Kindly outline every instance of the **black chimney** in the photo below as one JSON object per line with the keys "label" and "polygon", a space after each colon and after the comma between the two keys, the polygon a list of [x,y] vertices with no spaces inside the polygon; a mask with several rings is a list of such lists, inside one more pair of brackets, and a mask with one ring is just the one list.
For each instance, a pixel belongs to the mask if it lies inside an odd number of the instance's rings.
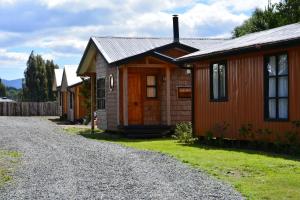
{"label": "black chimney", "polygon": [[179,42],[179,26],[178,19],[178,15],[173,15],[173,34],[174,34],[173,38],[173,42]]}

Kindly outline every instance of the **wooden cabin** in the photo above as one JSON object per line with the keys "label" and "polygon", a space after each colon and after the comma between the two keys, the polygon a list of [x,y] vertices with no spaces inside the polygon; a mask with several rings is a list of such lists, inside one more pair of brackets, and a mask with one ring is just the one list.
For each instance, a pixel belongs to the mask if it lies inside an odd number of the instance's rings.
{"label": "wooden cabin", "polygon": [[55,69],[54,72],[55,75],[53,80],[52,87],[52,91],[56,93],[56,100],[58,104],[58,112],[61,117],[62,115],[67,113],[65,109],[65,112],[63,112],[64,93],[62,92],[61,91],[61,84],[63,72],[63,69]]}
{"label": "wooden cabin", "polygon": [[81,94],[81,90],[83,89],[83,80],[79,77],[77,76],[76,72],[77,66],[65,66],[63,72],[61,84],[62,100],[62,109],[67,115],[67,119],[72,122],[75,122],[81,119],[87,115],[87,111],[84,104],[84,98]]}
{"label": "wooden cabin", "polygon": [[92,84],[96,84],[96,89],[91,85],[92,96],[95,95],[96,99],[97,126],[104,130],[117,130],[129,128],[134,129],[142,128],[146,129],[156,127],[162,128],[175,126],[177,122],[191,121],[191,71],[177,67],[174,59],[216,44],[224,40],[210,39],[187,39],[183,38],[179,39],[179,34],[178,17],[173,15],[174,38],[145,38],[123,37],[92,37],[87,46],[77,71],[78,76],[90,76]]}
{"label": "wooden cabin", "polygon": [[[180,63],[192,68],[194,76],[193,80],[193,120],[194,132],[196,136],[205,136],[209,133],[213,133],[213,137],[223,137],[232,139],[247,140],[251,140],[255,139],[271,141],[286,141],[286,132],[296,130],[292,123],[300,120],[300,23],[298,23],[269,30],[251,34],[227,41],[225,41],[221,44],[205,50],[196,52],[178,59]],[[222,128],[228,126],[226,130],[222,132]],[[250,135],[246,136],[247,130]]]}

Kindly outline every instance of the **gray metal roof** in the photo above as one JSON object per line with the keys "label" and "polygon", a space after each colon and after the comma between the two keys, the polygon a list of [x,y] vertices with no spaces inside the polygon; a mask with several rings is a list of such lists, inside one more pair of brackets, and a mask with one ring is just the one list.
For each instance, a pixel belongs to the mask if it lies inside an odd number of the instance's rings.
{"label": "gray metal roof", "polygon": [[67,84],[67,87],[69,87],[77,84],[82,82],[82,80],[79,76],[78,77],[76,73],[77,67],[76,65],[65,65],[64,67]]}
{"label": "gray metal roof", "polygon": [[55,69],[54,71],[55,75],[56,87],[60,87],[61,85],[62,77],[63,73],[63,69]]}
{"label": "gray metal roof", "polygon": [[211,54],[216,55],[214,54],[219,54],[236,50],[243,48],[252,47],[268,44],[272,44],[291,40],[300,39],[300,23],[296,23],[294,24],[288,25],[264,31],[249,34],[233,39],[225,41],[220,44],[214,45],[202,50],[183,56],[177,60],[183,60],[192,58],[203,57]]}
{"label": "gray metal roof", "polygon": [[[168,45],[173,43],[173,38],[149,38],[127,37],[93,37],[91,38],[108,63],[112,63],[121,60],[134,56],[138,55],[162,46]],[[197,39],[181,38],[180,43],[200,50],[205,49],[213,45],[219,44],[224,42],[224,39],[213,39],[201,38]]]}

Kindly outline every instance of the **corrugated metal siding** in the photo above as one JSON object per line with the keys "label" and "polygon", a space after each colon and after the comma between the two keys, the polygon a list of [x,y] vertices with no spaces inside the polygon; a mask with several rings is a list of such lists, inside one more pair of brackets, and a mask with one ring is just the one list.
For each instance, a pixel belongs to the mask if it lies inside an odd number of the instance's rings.
{"label": "corrugated metal siding", "polygon": [[[225,121],[230,125],[226,134],[227,138],[241,139],[238,131],[241,126],[249,123],[253,124],[255,130],[263,128],[268,128],[274,132],[278,132],[284,140],[284,131],[291,130],[292,126],[291,122],[268,122],[264,121],[264,65],[263,61],[264,57],[264,53],[257,53],[227,58],[228,82],[228,96],[229,100],[226,102],[210,102],[210,87],[209,66],[209,62],[196,63],[195,78],[195,131],[198,136],[204,136],[208,130],[213,130],[214,125],[223,123]],[[300,48],[288,49],[289,61],[289,88],[290,92],[289,97],[289,106],[290,121],[300,120]],[[267,136],[269,140],[275,140],[276,135]],[[266,139],[264,135],[261,139]]]}

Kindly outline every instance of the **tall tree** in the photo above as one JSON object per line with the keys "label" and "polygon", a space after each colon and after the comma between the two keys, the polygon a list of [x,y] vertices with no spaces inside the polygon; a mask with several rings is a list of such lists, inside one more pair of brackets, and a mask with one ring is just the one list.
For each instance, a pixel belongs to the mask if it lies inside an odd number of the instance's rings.
{"label": "tall tree", "polygon": [[55,74],[54,73],[54,69],[58,69],[58,65],[55,65],[53,61],[51,60],[47,60],[45,66],[46,64],[46,76],[48,81],[47,82],[48,99],[49,101],[53,101],[55,100],[55,96],[53,91],[52,90],[52,83],[54,79]]}
{"label": "tall tree", "polygon": [[24,73],[25,78],[23,86],[23,91],[24,99],[27,101],[37,101],[38,91],[37,86],[38,88],[37,77],[37,63],[36,58],[33,51],[32,51],[28,59],[27,63],[27,67]]}
{"label": "tall tree", "polygon": [[48,96],[47,81],[46,71],[45,62],[41,56],[39,55],[36,56],[37,64],[37,84],[38,92],[37,101],[39,102],[43,102],[48,100]]}
{"label": "tall tree", "polygon": [[54,77],[54,68],[57,68],[58,66],[54,64],[52,60],[50,61],[48,60],[45,62],[41,55],[34,55],[34,52],[32,51],[28,59],[27,63],[27,67],[24,73],[25,79],[24,79],[22,95],[24,100],[29,101],[41,102],[48,101],[53,101],[54,99],[53,93],[52,90],[52,84]]}
{"label": "tall tree", "polygon": [[258,9],[255,10],[250,18],[244,22],[241,26],[236,27],[233,31],[233,36],[238,37],[242,36],[246,34],[269,29],[274,28],[285,25],[298,22],[300,21],[300,0],[282,0],[281,2],[273,4],[269,3],[267,7],[264,10]]}
{"label": "tall tree", "polygon": [[4,84],[3,85],[2,80],[0,77],[0,97],[6,97],[7,96],[6,93],[6,88]]}

